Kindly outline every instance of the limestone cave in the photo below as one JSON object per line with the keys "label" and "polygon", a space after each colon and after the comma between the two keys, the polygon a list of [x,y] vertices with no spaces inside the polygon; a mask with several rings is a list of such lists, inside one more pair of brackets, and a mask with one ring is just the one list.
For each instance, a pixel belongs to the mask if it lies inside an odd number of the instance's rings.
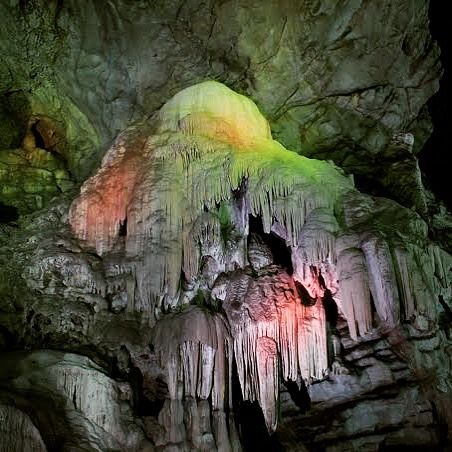
{"label": "limestone cave", "polygon": [[445,5],[427,0],[0,0],[0,452],[114,451],[327,452],[452,450],[452,225],[448,146],[451,97],[450,74],[450,27]]}

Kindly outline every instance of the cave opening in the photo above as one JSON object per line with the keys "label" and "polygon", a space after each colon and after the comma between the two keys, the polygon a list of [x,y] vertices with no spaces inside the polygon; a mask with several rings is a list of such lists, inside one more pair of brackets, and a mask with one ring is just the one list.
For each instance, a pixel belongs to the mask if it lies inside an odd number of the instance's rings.
{"label": "cave opening", "polygon": [[252,233],[257,234],[270,249],[272,253],[275,264],[281,266],[287,271],[290,276],[293,272],[293,269],[290,250],[283,239],[271,232],[269,234],[264,232],[262,220],[260,217],[256,217],[252,215],[249,215],[249,230],[248,241],[249,241]]}
{"label": "cave opening", "polygon": [[38,129],[38,122],[34,122],[36,123],[33,123],[30,129],[34,137],[36,145],[36,147],[47,150],[47,146],[44,139]]}
{"label": "cave opening", "polygon": [[264,416],[262,410],[257,401],[251,402],[243,399],[236,363],[234,358],[231,378],[232,404],[236,424],[244,450],[248,452],[282,452],[283,450],[275,434],[270,435],[267,429]]}
{"label": "cave opening", "polygon": [[311,297],[308,291],[299,281],[295,280],[295,286],[296,288],[302,304],[306,306],[314,306],[316,302],[316,299]]}
{"label": "cave opening", "polygon": [[119,229],[118,233],[119,237],[126,237],[127,235],[127,217],[125,217],[123,221],[120,221],[119,225]]}
{"label": "cave opening", "polygon": [[19,213],[17,208],[13,206],[7,205],[0,202],[0,223],[2,224],[6,224],[13,223],[18,220],[19,216]]}
{"label": "cave opening", "polygon": [[322,300],[325,312],[326,319],[332,328],[336,328],[339,316],[339,313],[337,305],[332,295],[330,290],[326,289]]}
{"label": "cave opening", "polygon": [[69,166],[67,156],[63,153],[66,146],[66,140],[64,137],[64,133],[60,125],[58,125],[56,121],[46,117],[40,117],[38,118],[34,118],[34,122],[29,125],[29,130],[33,136],[36,148],[42,149],[46,151],[62,164],[65,170],[72,180],[72,175]]}
{"label": "cave opening", "polygon": [[159,396],[160,392],[164,395],[167,391],[167,384],[161,379],[158,376],[153,383],[154,390],[151,390],[145,386],[149,386],[149,382],[145,382],[143,374],[139,368],[135,366],[130,366],[129,375],[129,382],[133,390],[133,403],[134,409],[138,416],[158,416],[164,405],[165,398]]}
{"label": "cave opening", "polygon": [[0,348],[4,351],[8,351],[13,349],[17,341],[15,336],[13,332],[9,331],[5,326],[0,325]]}
{"label": "cave opening", "polygon": [[[355,186],[359,191],[373,196],[389,198],[393,198],[394,194],[386,187],[374,177],[368,175],[356,173],[353,176]],[[384,170],[375,171],[375,175],[379,173]]]}
{"label": "cave opening", "polygon": [[442,295],[438,295],[438,300],[443,310],[439,315],[439,320],[438,322],[439,326],[444,332],[447,338],[449,339],[451,338],[452,318],[452,311]]}

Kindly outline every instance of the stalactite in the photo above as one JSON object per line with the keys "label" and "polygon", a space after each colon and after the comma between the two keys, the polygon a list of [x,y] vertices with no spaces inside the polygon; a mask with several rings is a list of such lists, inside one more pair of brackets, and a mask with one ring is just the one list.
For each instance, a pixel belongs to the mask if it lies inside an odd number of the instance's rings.
{"label": "stalactite", "polygon": [[397,273],[399,289],[404,310],[404,315],[406,320],[414,319],[415,316],[422,315],[431,320],[436,320],[435,304],[431,301],[435,299],[435,284],[434,279],[430,276],[435,274],[435,258],[432,254],[432,247],[427,250],[422,250],[416,246],[410,246],[406,245],[404,248],[398,247],[394,249],[394,262]]}
{"label": "stalactite", "polygon": [[297,246],[302,254],[303,261],[317,265],[323,262],[328,261],[335,263],[336,259],[335,240],[335,236],[339,229],[338,223],[331,210],[318,208],[312,211],[302,228],[296,242]]}
{"label": "stalactite", "polygon": [[[191,230],[184,232],[183,250],[184,254],[183,265],[183,269],[186,279],[190,280],[198,274],[200,260],[202,255],[209,255],[211,250],[217,250],[217,254],[221,254],[222,250],[221,243],[221,225],[218,216],[211,212],[207,212],[202,214],[193,224]],[[222,256],[216,256],[221,260]]]}
{"label": "stalactite", "polygon": [[258,399],[266,421],[267,427],[270,431],[275,431],[277,424],[277,413],[275,408],[277,407],[279,395],[279,371],[278,352],[276,342],[271,338],[267,336],[256,338],[256,362],[258,385],[259,390],[257,399]]}
{"label": "stalactite", "polygon": [[448,253],[436,245],[430,245],[428,250],[432,263],[436,277],[432,283],[436,286],[435,290],[447,299],[452,299],[452,278],[450,278],[450,272],[452,268],[452,256]]}
{"label": "stalactite", "polygon": [[[111,277],[124,275],[125,281],[104,283],[94,272],[84,270],[79,278],[91,292],[103,294],[119,289],[127,292],[127,309],[159,320],[154,330],[156,351],[167,375],[169,397],[160,415],[160,424],[168,427],[166,441],[173,443],[188,441],[202,447],[198,428],[212,428],[218,442],[223,443],[225,426],[219,414],[213,428],[205,423],[204,415],[207,398],[217,414],[232,406],[231,373],[234,358],[244,400],[259,401],[269,431],[276,429],[280,378],[295,381],[301,376],[307,383],[323,378],[327,369],[326,319],[322,299],[329,290],[347,321],[351,337],[356,340],[370,331],[374,323],[371,303],[373,299],[380,323],[393,328],[399,323],[401,306],[407,320],[418,315],[432,320],[436,313],[429,300],[437,293],[449,294],[446,271],[450,264],[438,249],[417,244],[401,244],[382,228],[373,209],[378,203],[358,194],[349,180],[327,162],[311,160],[289,151],[272,139],[268,123],[253,102],[216,82],[205,82],[183,90],[165,104],[151,124],[132,127],[122,134],[107,153],[98,172],[84,184],[70,211],[70,222],[75,235],[107,261],[117,254],[125,257],[126,265],[111,268]],[[291,252],[293,276],[275,266],[266,258],[260,263],[250,254],[252,269],[248,267],[246,247],[249,214],[261,218],[264,233],[277,233]],[[204,289],[212,289],[212,298],[222,300],[227,319],[196,306],[181,307],[202,284]],[[183,430],[174,425],[188,409],[190,419]],[[215,269],[207,278],[203,273],[207,259]],[[424,227],[419,219],[410,219],[412,228]],[[424,230],[420,241],[427,244]],[[162,315],[170,307],[175,313]],[[222,280],[221,272],[230,272]]]}
{"label": "stalactite", "polygon": [[313,306],[303,306],[297,292],[293,279],[286,273],[276,267],[272,266],[264,268],[255,279],[246,274],[237,275],[227,289],[223,305],[229,321],[234,344],[234,353],[243,399],[253,401],[257,400],[262,408],[268,429],[272,431],[276,428],[277,416],[276,410],[279,390],[279,367],[282,368],[282,379],[296,381],[299,374],[308,382],[323,378],[327,369],[326,321],[323,306],[319,301]]}
{"label": "stalactite", "polygon": [[[137,127],[132,127],[120,136],[103,161],[99,171],[83,185],[80,196],[72,205],[70,216],[72,227],[78,237],[104,255],[120,243],[118,238],[121,225],[127,218],[127,234],[124,238],[127,257],[140,259],[141,265],[136,266],[137,284],[135,306],[142,311],[152,311],[157,308],[162,294],[176,300],[183,269],[190,279],[197,272],[199,261],[195,236],[190,237],[196,229],[201,230],[205,208],[212,210],[221,202],[231,202],[234,192],[247,180],[246,199],[251,213],[262,218],[265,233],[269,231],[274,220],[280,221],[287,231],[288,244],[296,244],[306,219],[315,210],[332,211],[335,203],[342,193],[352,188],[351,183],[327,163],[307,159],[287,150],[271,138],[269,125],[252,101],[215,82],[206,82],[184,90],[162,107],[158,117],[159,123],[152,136],[140,136]],[[315,246],[323,256],[331,247],[331,234],[325,233]],[[213,228],[213,238],[218,235]]]}
{"label": "stalactite", "polygon": [[341,305],[347,321],[351,337],[356,340],[358,335],[362,336],[372,328],[372,316],[368,273],[365,258],[363,253],[360,249],[354,248],[348,248],[341,251],[338,257],[338,271]]}
{"label": "stalactite", "polygon": [[389,246],[384,239],[371,235],[362,242],[362,249],[364,253],[369,276],[369,284],[377,313],[382,322],[390,327],[394,327],[399,322],[400,312],[400,305],[394,268]]}
{"label": "stalactite", "polygon": [[223,402],[230,399],[228,386],[230,367],[231,346],[229,332],[224,320],[217,315],[212,315],[193,305],[180,312],[166,316],[156,326],[154,342],[156,351],[160,359],[162,367],[166,369],[169,394],[172,400],[188,397],[206,399],[212,396],[213,409],[220,409],[224,407]]}
{"label": "stalactite", "polygon": [[323,305],[319,301],[313,306],[302,306],[301,313],[297,315],[298,323],[298,331],[302,333],[298,335],[298,356],[300,373],[307,382],[323,379],[328,369],[326,331],[326,319]]}

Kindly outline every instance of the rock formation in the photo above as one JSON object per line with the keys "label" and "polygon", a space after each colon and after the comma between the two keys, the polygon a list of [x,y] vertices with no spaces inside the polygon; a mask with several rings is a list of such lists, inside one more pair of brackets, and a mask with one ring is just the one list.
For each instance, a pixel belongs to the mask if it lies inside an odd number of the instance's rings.
{"label": "rock formation", "polygon": [[[398,446],[445,447],[452,437],[451,284],[452,255],[429,217],[436,202],[423,185],[416,157],[430,127],[424,104],[438,85],[437,49],[426,30],[428,2],[385,2],[378,10],[365,2],[345,2],[342,6],[325,2],[244,2],[160,4],[113,0],[100,9],[96,2],[47,2],[36,0],[0,5],[8,25],[0,32],[9,38],[0,43],[10,74],[0,72],[1,102],[0,212],[6,216],[0,225],[0,450],[220,450],[387,450]],[[370,183],[383,187],[395,200],[359,192]],[[11,39],[21,29],[27,38]],[[26,39],[42,39],[36,48]]]}

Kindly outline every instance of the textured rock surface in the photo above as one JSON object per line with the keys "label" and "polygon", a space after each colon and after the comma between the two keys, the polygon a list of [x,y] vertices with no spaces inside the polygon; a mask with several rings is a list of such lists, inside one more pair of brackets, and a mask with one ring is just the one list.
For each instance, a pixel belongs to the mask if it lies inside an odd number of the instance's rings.
{"label": "textured rock surface", "polygon": [[[147,444],[178,450],[238,450],[248,440],[242,408],[257,400],[266,431],[277,431],[279,444],[290,450],[300,438],[308,447],[357,448],[368,442],[377,448],[400,444],[438,445],[446,440],[440,423],[450,415],[447,405],[450,389],[449,331],[445,327],[449,314],[451,256],[427,239],[427,226],[420,216],[392,201],[359,194],[348,179],[331,166],[294,155],[273,141],[263,119],[249,101],[217,84],[207,83],[188,89],[172,99],[150,123],[126,130],[106,155],[98,172],[83,185],[80,196],[70,206],[61,199],[43,212],[20,218],[19,227],[4,226],[3,237],[9,236],[4,268],[2,332],[6,350],[38,344],[88,355],[129,383],[103,382],[99,367],[87,358],[44,351],[22,359],[12,354],[10,360],[28,375],[28,366],[51,367],[52,389],[47,385],[48,375],[37,371],[35,392],[60,394],[62,411],[74,405],[77,428],[68,420],[61,428],[71,429],[91,447],[137,450]],[[30,384],[6,370],[5,381],[20,396]],[[336,413],[326,431],[323,419],[331,411]],[[49,424],[38,430],[47,445]],[[395,414],[385,400],[390,396],[398,407]],[[27,413],[14,397],[5,399]],[[415,427],[419,430],[414,440],[409,434]],[[244,129],[240,117],[251,125]]]}
{"label": "textured rock surface", "polygon": [[7,405],[2,405],[2,448],[17,447],[12,450],[47,450],[53,448],[64,450],[103,450],[109,449],[122,450],[142,450],[146,442],[142,431],[134,425],[130,407],[131,390],[127,383],[118,383],[106,376],[97,365],[86,357],[47,350],[27,353],[2,353],[2,367],[0,375],[1,401]]}
{"label": "textured rock surface", "polygon": [[[327,2],[307,0],[296,3],[281,1],[196,2],[135,2],[115,0],[100,7],[97,1],[44,1],[1,2],[0,8],[3,24],[0,42],[3,61],[0,76],[0,91],[3,95],[7,120],[1,122],[9,129],[4,145],[8,147],[15,141],[14,134],[26,134],[23,126],[31,115],[38,118],[44,115],[60,123],[68,144],[64,152],[70,169],[79,178],[91,172],[109,142],[133,119],[139,119],[160,107],[164,100],[186,86],[208,79],[216,79],[253,98],[271,122],[276,138],[289,148],[317,158],[332,159],[350,172],[372,180],[376,179],[395,196],[399,197],[398,183],[401,175],[413,184],[418,184],[417,165],[413,153],[397,158],[391,144],[394,133],[411,133],[414,137],[414,154],[420,149],[431,130],[425,101],[437,90],[440,71],[438,48],[428,33],[428,2],[407,0],[396,3],[386,0],[376,5],[365,1]],[[385,178],[382,173],[396,158],[398,163]],[[412,200],[401,194],[400,201],[411,206]],[[26,99],[21,102],[11,102],[11,95]]]}
{"label": "textured rock surface", "polygon": [[[438,49],[428,34],[427,1],[271,1],[199,2],[71,1],[0,1],[0,215],[0,431],[0,450],[242,450],[390,450],[405,446],[441,449],[452,440],[451,257],[441,247],[450,249],[450,221],[446,212],[437,207],[433,219],[428,214],[434,202],[422,186],[416,157],[431,129],[425,103],[439,85]],[[265,155],[256,153],[240,169],[253,169],[248,180],[227,181],[214,155],[220,149],[230,160],[237,157],[229,147],[240,149],[258,136],[271,137],[266,121],[255,114],[240,116],[246,100],[230,108],[224,101],[221,122],[215,110],[184,117],[192,106],[175,101],[156,113],[179,90],[208,79],[218,80],[253,99],[269,120],[273,137],[296,152],[335,162],[354,175],[357,186],[373,194],[385,194],[400,202],[360,195],[333,166],[316,162],[313,178],[293,158],[282,173],[281,160],[265,169]],[[155,147],[173,154],[156,165]],[[89,173],[96,176],[84,183],[81,198],[73,183],[86,181]],[[190,219],[175,208],[183,197]],[[295,167],[304,185],[292,185]],[[293,190],[291,196],[273,189],[279,185]],[[189,224],[189,234],[178,235]]]}
{"label": "textured rock surface", "polygon": [[2,441],[1,450],[21,451],[28,450],[43,452],[47,450],[44,444],[38,429],[33,424],[28,416],[16,408],[11,406],[1,405],[0,410],[1,429]]}

